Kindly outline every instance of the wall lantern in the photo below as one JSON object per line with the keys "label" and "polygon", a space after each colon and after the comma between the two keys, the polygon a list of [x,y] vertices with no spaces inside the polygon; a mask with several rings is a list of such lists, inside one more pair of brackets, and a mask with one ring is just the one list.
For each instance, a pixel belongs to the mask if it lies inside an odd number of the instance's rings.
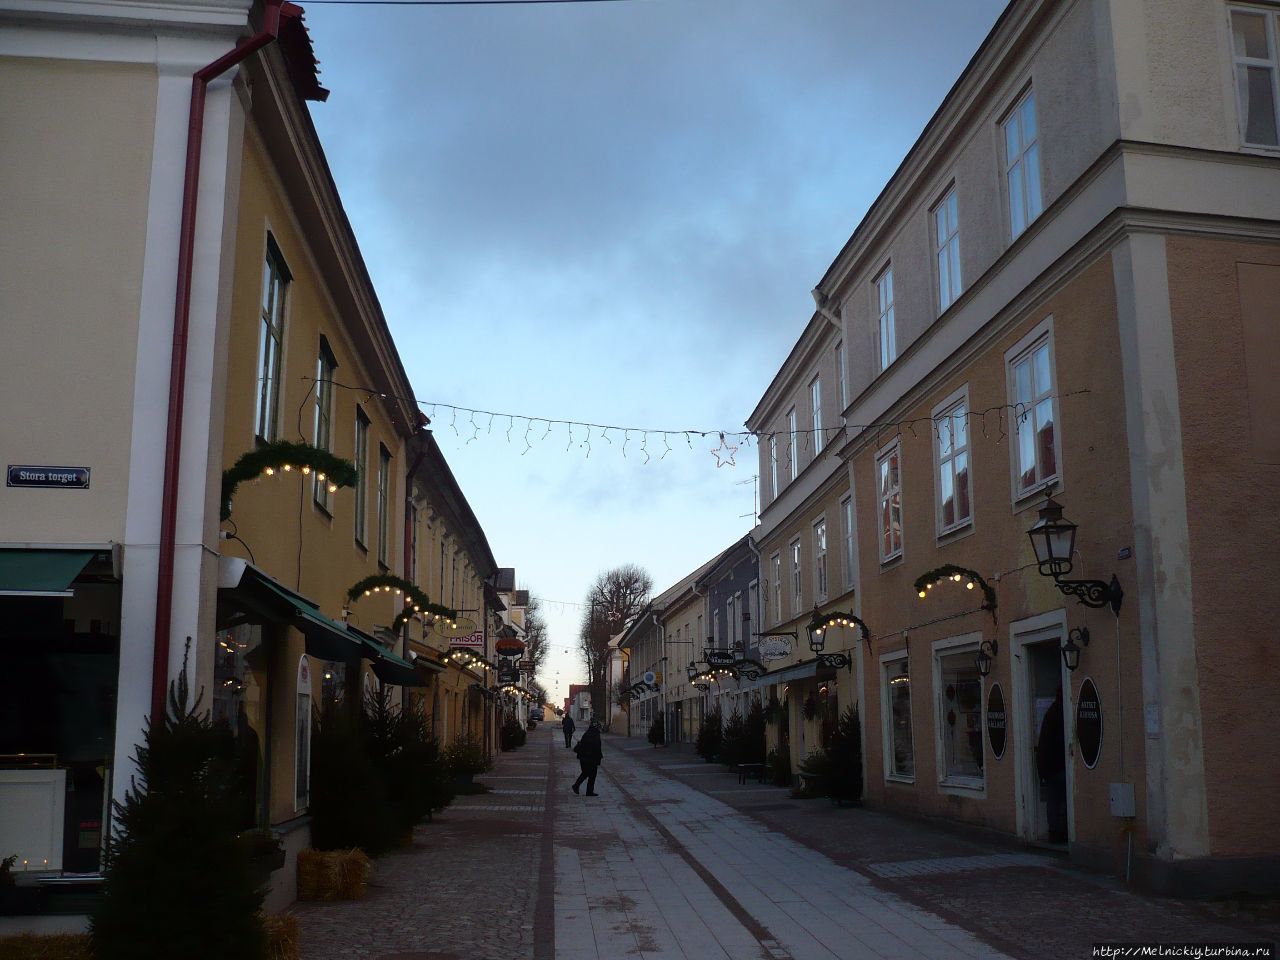
{"label": "wall lantern", "polygon": [[861,620],[851,612],[836,611],[828,613],[819,613],[816,607],[807,625],[808,640],[811,651],[815,654],[819,664],[825,667],[852,669],[852,657],[845,653],[824,653],[827,632],[834,628],[858,627],[863,641],[869,641],[869,630]]}
{"label": "wall lantern", "polygon": [[975,665],[980,677],[986,678],[990,673],[994,657],[998,654],[998,640],[983,640],[975,657]]}
{"label": "wall lantern", "polygon": [[1070,629],[1067,639],[1061,648],[1061,652],[1066,668],[1073,672],[1078,668],[1082,647],[1087,647],[1090,642],[1090,635],[1087,627]]}
{"label": "wall lantern", "polygon": [[1114,573],[1109,582],[1094,580],[1067,580],[1061,579],[1072,570],[1077,525],[1064,518],[1062,507],[1049,496],[1039,511],[1039,519],[1028,531],[1041,575],[1052,577],[1060,591],[1066,595],[1075,596],[1080,603],[1095,608],[1109,606],[1118,617],[1124,593]]}

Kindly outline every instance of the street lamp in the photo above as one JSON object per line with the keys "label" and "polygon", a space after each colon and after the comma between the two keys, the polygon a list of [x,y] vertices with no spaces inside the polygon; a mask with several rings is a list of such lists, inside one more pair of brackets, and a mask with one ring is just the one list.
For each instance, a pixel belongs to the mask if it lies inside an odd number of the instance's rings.
{"label": "street lamp", "polygon": [[1028,531],[1036,557],[1040,575],[1052,577],[1059,590],[1066,595],[1075,596],[1080,603],[1095,608],[1110,606],[1114,614],[1118,616],[1124,594],[1117,577],[1113,574],[1109,582],[1094,580],[1064,580],[1063,577],[1071,571],[1077,530],[1077,525],[1064,518],[1062,506],[1048,496],[1038,513],[1039,518]]}
{"label": "street lamp", "polygon": [[[1090,645],[1090,635],[1087,627],[1070,629],[1067,639],[1061,648],[1061,652],[1066,668],[1073,673],[1079,666],[1081,648]],[[1079,646],[1075,641],[1080,640]]]}
{"label": "street lamp", "polygon": [[990,673],[994,657],[998,654],[998,640],[984,641],[980,643],[978,651],[975,657],[975,666],[981,677],[986,678]]}
{"label": "street lamp", "polygon": [[859,618],[851,612],[836,611],[824,614],[819,613],[815,605],[813,614],[806,626],[809,646],[820,665],[833,668],[852,668],[852,658],[846,653],[824,653],[826,634],[830,629],[858,626],[863,641],[869,641],[869,630]]}

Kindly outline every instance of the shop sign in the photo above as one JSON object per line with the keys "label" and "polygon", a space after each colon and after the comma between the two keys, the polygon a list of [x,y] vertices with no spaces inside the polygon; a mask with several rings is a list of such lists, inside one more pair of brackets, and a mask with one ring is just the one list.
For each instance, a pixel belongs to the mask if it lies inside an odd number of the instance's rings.
{"label": "shop sign", "polygon": [[758,639],[758,648],[760,659],[766,662],[780,660],[791,656],[793,649],[793,643],[791,637],[781,636],[769,636]]}
{"label": "shop sign", "polygon": [[1091,678],[1085,678],[1077,694],[1076,707],[1076,736],[1081,758],[1086,767],[1090,769],[1094,768],[1098,762],[1103,735],[1103,718],[1099,695]]}
{"label": "shop sign", "polygon": [[484,648],[484,636],[482,631],[477,631],[462,637],[451,638],[449,642],[451,647],[455,647],[476,650],[483,652]]}
{"label": "shop sign", "polygon": [[710,666],[717,667],[728,667],[733,665],[737,655],[731,650],[711,650],[706,652],[706,661]]}
{"label": "shop sign", "polygon": [[512,638],[503,638],[495,642],[495,649],[500,655],[511,657],[518,656],[523,653],[525,649],[525,645],[522,641]]}
{"label": "shop sign", "polygon": [[521,672],[533,672],[535,669],[535,665],[533,661],[528,659],[518,661],[518,667]]}
{"label": "shop sign", "polygon": [[8,465],[6,486],[10,487],[37,488],[89,489],[90,484],[90,469],[85,467],[17,465]]}
{"label": "shop sign", "polygon": [[499,683],[519,684],[520,680],[520,673],[516,670],[499,670],[497,679]]}
{"label": "shop sign", "polygon": [[1005,751],[1007,738],[1007,719],[1005,703],[1002,691],[998,683],[993,682],[988,691],[986,710],[986,721],[988,737],[993,755],[997,760],[1001,759]]}

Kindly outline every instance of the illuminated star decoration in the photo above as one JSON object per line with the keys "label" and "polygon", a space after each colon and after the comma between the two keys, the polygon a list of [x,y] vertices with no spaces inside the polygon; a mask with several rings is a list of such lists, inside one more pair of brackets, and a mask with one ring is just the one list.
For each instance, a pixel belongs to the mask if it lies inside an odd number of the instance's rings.
{"label": "illuminated star decoration", "polygon": [[736,466],[734,457],[739,447],[727,442],[724,434],[722,431],[719,435],[720,443],[718,447],[714,448],[711,452],[713,456],[717,459],[717,468],[725,466]]}

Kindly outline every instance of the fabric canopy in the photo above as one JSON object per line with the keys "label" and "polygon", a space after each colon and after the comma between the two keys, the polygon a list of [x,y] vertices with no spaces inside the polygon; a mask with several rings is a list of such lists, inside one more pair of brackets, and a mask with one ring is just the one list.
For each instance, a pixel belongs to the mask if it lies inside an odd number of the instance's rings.
{"label": "fabric canopy", "polygon": [[414,663],[404,659],[385,647],[370,635],[348,625],[347,630],[362,642],[362,656],[372,662],[372,668],[376,676],[383,682],[403,686],[426,686],[427,678],[415,668]]}
{"label": "fabric canopy", "polygon": [[0,596],[46,596],[50,597],[71,596],[70,585],[94,556],[95,551],[27,549],[0,549]]}
{"label": "fabric canopy", "polygon": [[812,677],[816,675],[818,667],[817,659],[763,674],[760,681],[763,684],[773,684]]}

